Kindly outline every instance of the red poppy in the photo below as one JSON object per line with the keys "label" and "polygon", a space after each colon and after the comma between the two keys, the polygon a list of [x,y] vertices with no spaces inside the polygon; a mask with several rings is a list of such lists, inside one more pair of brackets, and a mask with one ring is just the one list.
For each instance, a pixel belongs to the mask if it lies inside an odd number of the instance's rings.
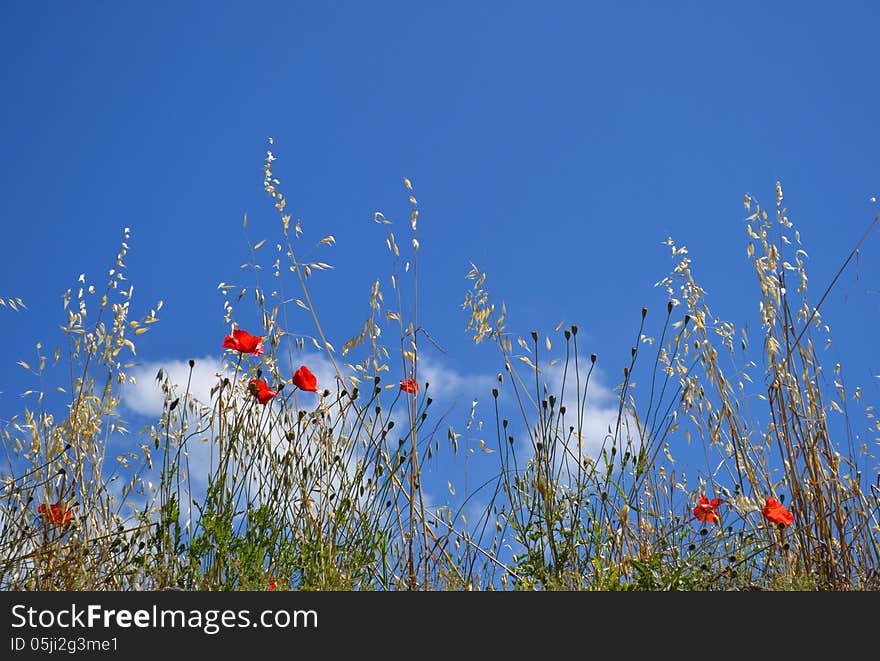
{"label": "red poppy", "polygon": [[713,498],[710,502],[704,494],[700,494],[700,502],[693,510],[694,515],[697,520],[708,523],[713,522],[720,522],[720,517],[717,513],[717,509],[722,502],[720,498]]}
{"label": "red poppy", "polygon": [[400,389],[404,392],[408,393],[413,394],[417,393],[419,387],[417,381],[414,379],[411,378],[400,381]]}
{"label": "red poppy", "polygon": [[264,405],[268,403],[273,397],[277,395],[277,391],[269,388],[267,382],[259,379],[251,379],[248,385],[250,393],[256,397],[260,403]]}
{"label": "red poppy", "polygon": [[315,376],[307,367],[303,365],[295,372],[292,378],[292,383],[302,390],[307,391],[317,392],[317,381]]}
{"label": "red poppy", "polygon": [[269,578],[268,589],[271,591],[275,591],[277,586],[276,583],[274,575],[270,573]]}
{"label": "red poppy", "polygon": [[794,519],[793,514],[778,501],[772,497],[765,498],[765,505],[762,511],[763,516],[768,520],[774,523],[781,524],[784,526],[788,526],[792,524]]}
{"label": "red poppy", "polygon": [[60,501],[50,505],[40,504],[37,510],[39,514],[43,515],[51,524],[62,525],[68,523],[72,515],[70,508],[64,503]]}
{"label": "red poppy", "polygon": [[250,334],[246,331],[239,329],[234,329],[231,335],[227,335],[224,340],[223,347],[236,350],[243,353],[251,353],[258,357],[263,354],[264,348],[261,336],[255,336]]}

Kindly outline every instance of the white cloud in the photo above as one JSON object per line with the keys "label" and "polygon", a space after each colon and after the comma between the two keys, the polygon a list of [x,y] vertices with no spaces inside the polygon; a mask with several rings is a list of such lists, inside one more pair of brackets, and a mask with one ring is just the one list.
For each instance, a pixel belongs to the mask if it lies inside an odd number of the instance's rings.
{"label": "white cloud", "polygon": [[428,382],[430,395],[436,399],[447,398],[464,398],[468,403],[475,398],[481,398],[489,395],[494,384],[497,383],[495,375],[464,374],[449,367],[432,358],[425,356],[418,359],[418,379],[421,385]]}
{"label": "white cloud", "polygon": [[210,356],[195,360],[194,368],[190,368],[188,361],[172,359],[143,363],[128,373],[135,378],[135,383],[128,383],[122,390],[121,398],[124,405],[134,412],[144,416],[158,418],[162,413],[166,396],[162,389],[161,382],[156,379],[158,371],[162,370],[163,375],[174,388],[176,396],[183,396],[189,382],[189,395],[203,404],[210,405],[210,389],[217,385],[219,380],[218,374],[225,374],[224,366],[218,358]]}

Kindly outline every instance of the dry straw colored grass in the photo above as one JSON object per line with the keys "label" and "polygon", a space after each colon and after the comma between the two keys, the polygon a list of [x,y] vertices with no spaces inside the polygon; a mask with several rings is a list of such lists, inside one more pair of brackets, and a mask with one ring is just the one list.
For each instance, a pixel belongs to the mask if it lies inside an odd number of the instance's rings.
{"label": "dry straw colored grass", "polygon": [[[463,306],[472,341],[498,349],[500,370],[492,392],[493,419],[479,448],[492,477],[464,492],[459,511],[429,505],[422,491],[426,465],[470,442],[482,424],[474,416],[441,434],[442,415],[433,413],[431,387],[420,378],[419,358],[430,333],[419,324],[419,208],[411,182],[404,179],[408,219],[401,228],[377,213],[391,261],[390,294],[376,281],[371,285],[365,322],[338,350],[330,343],[309,284],[332,264],[314,257],[332,251],[334,236],[303,246],[302,226],[290,213],[268,150],[262,182],[278,216],[279,239],[251,244],[253,282],[248,288],[221,282],[226,322],[235,327],[237,306],[252,300],[262,318],[263,356],[231,351],[206,403],[157,374],[166,401],[160,418],[138,432],[130,432],[120,414],[120,390],[130,378],[136,339],[157,323],[161,304],[134,320],[124,273],[129,230],[100,293],[83,278],[64,296],[64,344],[49,355],[37,344],[35,363],[21,362],[43,388],[55,365],[66,364],[67,380],[50,396],[39,388],[25,392],[27,407],[2,430],[8,463],[2,477],[0,586],[27,590],[269,589],[338,590],[458,590],[462,589],[689,590],[742,589],[877,590],[880,489],[875,440],[856,443],[857,408],[871,437],[880,427],[858,389],[846,389],[840,364],[827,371],[820,360],[829,332],[820,311],[833,281],[814,306],[807,297],[806,253],[785,207],[780,184],[772,214],[746,196],[747,251],[757,278],[761,328],[759,342],[710,311],[686,247],[668,239],[674,267],[660,282],[669,302],[655,332],[647,309],[642,309],[621,381],[614,392],[616,414],[597,452],[589,429],[591,380],[598,357],[579,347],[577,325],[518,337],[507,329],[506,306],[494,304],[485,273],[473,266]],[[337,378],[314,394],[294,388],[290,379],[305,349],[325,356]],[[772,524],[760,514],[766,497],[783,498],[796,517],[788,528]],[[692,511],[701,494],[722,499],[719,521],[696,522]],[[686,446],[703,454],[705,464],[689,473],[673,454]],[[278,391],[267,406],[259,404],[247,388],[253,378]],[[292,307],[305,310],[313,323],[310,335],[291,332]],[[70,519],[53,521],[39,506],[53,504]],[[398,382],[409,377],[421,385],[417,392],[405,392]],[[853,250],[868,237],[876,218]]]}

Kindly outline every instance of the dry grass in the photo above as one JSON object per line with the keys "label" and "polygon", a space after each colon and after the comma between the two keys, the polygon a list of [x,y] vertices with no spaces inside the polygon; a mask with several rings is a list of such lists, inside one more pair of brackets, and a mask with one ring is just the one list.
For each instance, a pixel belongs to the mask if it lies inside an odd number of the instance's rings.
{"label": "dry grass", "polygon": [[[841,365],[825,372],[819,358],[829,334],[820,310],[828,289],[814,306],[808,301],[805,253],[778,191],[773,215],[746,197],[747,254],[754,260],[761,314],[760,344],[710,311],[686,248],[668,240],[674,263],[670,275],[659,282],[670,302],[652,338],[652,317],[643,308],[615,396],[615,413],[597,451],[589,423],[595,355],[584,356],[576,325],[518,338],[506,330],[506,308],[493,304],[485,273],[473,268],[463,306],[474,342],[496,345],[502,369],[492,390],[494,444],[481,442],[494,476],[464,493],[460,512],[430,506],[423,494],[424,469],[441,452],[457,452],[474,419],[440,439],[429,387],[419,375],[420,344],[431,337],[419,324],[418,206],[410,181],[404,179],[410,218],[400,229],[378,213],[391,259],[389,302],[378,280],[372,285],[367,316],[359,331],[337,351],[330,343],[310,291],[310,280],[333,266],[313,256],[333,249],[334,236],[303,247],[300,223],[289,214],[270,150],[265,161],[264,186],[279,216],[279,239],[252,245],[253,302],[262,315],[263,355],[226,351],[227,363],[206,403],[157,375],[166,402],[160,418],[133,436],[120,416],[120,390],[129,379],[136,339],[156,322],[161,302],[142,319],[132,320],[124,273],[128,230],[101,294],[83,280],[64,297],[66,346],[23,365],[43,388],[51,366],[67,361],[66,409],[40,389],[26,393],[30,405],[3,430],[7,459],[0,509],[0,584],[4,589],[63,590],[190,589],[286,589],[321,590],[597,589],[688,590],[745,589],[869,590],[878,588],[880,482],[874,444],[854,442],[853,419],[860,407],[872,435],[880,428],[858,390],[846,389]],[[337,377],[312,394],[290,381],[305,349],[325,355]],[[779,498],[795,517],[790,527],[771,523],[760,512],[767,497]],[[223,283],[225,320],[232,327],[248,288]],[[721,499],[717,520],[696,521],[693,510],[700,495]],[[311,335],[290,332],[289,305],[307,310],[314,325]],[[249,389],[252,378],[278,392],[264,406]],[[699,452],[703,465],[677,461],[675,454]],[[409,377],[421,386],[415,393],[400,386]],[[119,434],[126,434],[128,451],[117,454]]]}

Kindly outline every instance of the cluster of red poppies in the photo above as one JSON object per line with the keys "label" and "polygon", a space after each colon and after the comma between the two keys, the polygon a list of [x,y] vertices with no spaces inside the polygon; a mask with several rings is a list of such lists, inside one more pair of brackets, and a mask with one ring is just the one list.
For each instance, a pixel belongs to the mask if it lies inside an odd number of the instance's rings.
{"label": "cluster of red poppies", "polygon": [[[222,346],[243,353],[249,353],[259,357],[264,351],[262,337],[253,335],[242,329],[234,329],[232,334],[226,336]],[[304,364],[294,374],[291,380],[292,384],[304,391],[317,392],[317,380],[314,374]],[[248,390],[263,405],[267,404],[279,392],[269,387],[266,381],[259,379],[251,379],[248,384]],[[410,378],[400,381],[400,388],[404,393],[416,394],[419,386],[415,379]]]}
{"label": "cluster of red poppies", "polygon": [[[779,524],[786,527],[792,524],[794,520],[793,514],[777,500],[772,497],[767,497],[762,512],[763,516],[770,522]],[[718,507],[724,502],[718,498],[708,499],[705,495],[701,494],[699,504],[693,508],[694,517],[701,522],[712,523],[720,523],[720,515],[717,513]]]}
{"label": "cluster of red poppies", "polygon": [[[234,329],[232,334],[225,337],[222,347],[259,356],[263,354],[264,348],[262,337],[253,335],[242,329]],[[277,395],[278,391],[271,388],[265,380],[255,378],[250,380],[248,384],[248,390],[260,403],[264,405]],[[317,392],[317,380],[315,376],[304,364],[294,374],[291,380],[292,384],[304,391]]]}
{"label": "cluster of red poppies", "polygon": [[[236,329],[225,337],[222,347],[240,352],[259,356],[264,353],[263,336],[255,336],[242,329]],[[55,525],[65,525],[70,521],[72,513],[69,507],[61,501],[51,504],[40,504],[37,511],[49,523]],[[265,405],[278,394],[277,390],[270,388],[265,380],[255,378],[248,381],[248,391],[261,404]],[[303,364],[294,374],[290,380],[293,385],[304,391],[317,392],[317,377]],[[400,390],[409,394],[416,394],[419,387],[416,379],[408,378],[400,381]],[[274,589],[275,581],[273,576],[270,582],[270,589]]]}

